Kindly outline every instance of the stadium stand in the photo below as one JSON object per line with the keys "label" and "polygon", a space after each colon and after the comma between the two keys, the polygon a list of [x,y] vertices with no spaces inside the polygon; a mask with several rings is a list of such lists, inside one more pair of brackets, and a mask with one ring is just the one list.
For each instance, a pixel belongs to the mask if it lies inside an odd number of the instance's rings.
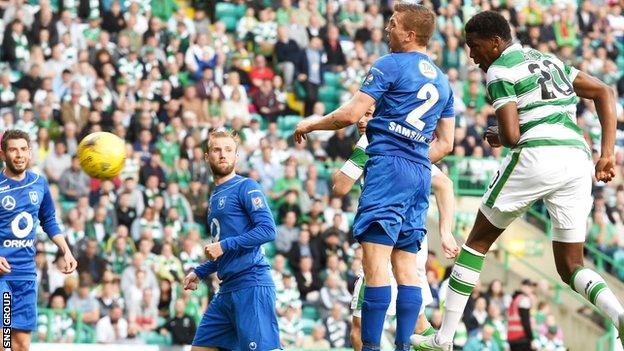
{"label": "stadium stand", "polygon": [[[59,270],[56,250],[43,233],[36,245],[40,309],[34,350],[50,350],[48,343],[59,343],[67,351],[79,348],[71,343],[93,344],[79,350],[99,350],[95,343],[144,344],[144,350],[188,343],[205,308],[219,288],[216,276],[203,283],[198,291],[186,292],[179,287],[183,275],[204,259],[202,247],[209,239],[205,229],[207,200],[212,188],[210,170],[202,158],[208,132],[225,128],[239,131],[241,142],[239,172],[258,181],[269,196],[278,227],[278,241],[264,245],[278,289],[278,311],[284,348],[334,349],[349,348],[350,317],[340,291],[352,292],[362,253],[349,235],[360,189],[356,188],[345,198],[331,197],[331,174],[349,155],[358,135],[354,127],[334,133],[315,133],[304,147],[294,146],[289,134],[300,119],[330,111],[352,96],[374,59],[389,51],[382,35],[392,1],[352,0],[239,0],[235,1],[175,0],[0,0],[0,132],[15,127],[29,132],[33,140],[32,168],[48,177],[65,233],[80,264],[77,273],[66,278]],[[609,184],[593,184],[594,206],[588,221],[587,254],[597,267],[624,281],[624,76],[624,18],[621,0],[425,0],[438,16],[430,55],[448,75],[455,95],[457,130],[453,155],[440,164],[453,180],[458,198],[481,196],[505,151],[490,148],[481,135],[496,120],[485,96],[484,77],[467,56],[462,35],[463,23],[476,12],[494,8],[509,18],[517,42],[551,53],[611,84],[618,97],[617,180]],[[504,350],[508,301],[521,279],[505,279],[506,285],[486,281],[474,294],[455,342],[466,350],[486,338]],[[82,136],[98,130],[112,131],[128,142],[128,160],[120,178],[102,182],[69,171],[72,156]],[[534,295],[535,344],[539,350],[579,350],[568,342],[582,321],[572,325],[567,297],[551,298],[540,285]],[[543,205],[536,204],[525,219],[544,233],[517,246],[495,248],[506,258],[529,257],[527,265],[546,254],[550,224]],[[434,247],[427,268],[436,303],[426,309],[434,326],[440,325],[439,298],[449,262],[440,263]],[[589,101],[579,102],[577,120],[597,157],[600,131],[595,108]],[[613,331],[603,329],[603,318],[582,307],[593,335],[605,335],[595,344],[598,350],[609,350]],[[464,238],[474,221],[474,210],[459,205],[455,234]],[[175,318],[194,321],[185,328],[173,328]],[[554,280],[546,289],[565,295]],[[123,331],[112,332],[111,319],[117,320]],[[556,305],[567,313],[551,313]],[[506,265],[507,272],[519,265]]]}

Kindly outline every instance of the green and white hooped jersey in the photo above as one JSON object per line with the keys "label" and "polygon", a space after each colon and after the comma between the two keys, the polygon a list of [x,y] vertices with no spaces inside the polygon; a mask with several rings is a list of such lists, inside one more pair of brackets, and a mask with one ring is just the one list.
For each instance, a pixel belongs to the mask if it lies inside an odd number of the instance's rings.
{"label": "green and white hooped jersey", "polygon": [[518,110],[521,136],[517,147],[531,147],[555,145],[577,147],[590,151],[583,137],[581,128],[576,124],[576,105],[579,99],[574,90],[572,84],[579,72],[576,68],[567,65],[553,55],[545,54],[531,48],[524,48],[519,44],[514,44],[506,49],[498,59],[494,61],[488,69],[486,78],[488,99],[496,110],[510,102],[516,102]]}
{"label": "green and white hooped jersey", "polygon": [[357,181],[362,175],[365,164],[369,158],[365,151],[368,144],[367,135],[363,134],[358,141],[350,157],[343,165],[339,170],[350,178]]}

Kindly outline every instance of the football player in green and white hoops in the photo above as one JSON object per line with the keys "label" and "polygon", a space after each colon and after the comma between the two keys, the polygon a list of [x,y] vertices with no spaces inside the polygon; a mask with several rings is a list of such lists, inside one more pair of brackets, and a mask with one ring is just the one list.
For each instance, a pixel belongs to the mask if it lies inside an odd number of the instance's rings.
{"label": "football player in green and white hoops", "polygon": [[[445,303],[442,326],[435,335],[426,336],[412,335],[412,344],[424,350],[451,350],[455,332],[470,294],[479,279],[486,253],[502,232],[536,201],[543,199],[553,224],[552,243],[556,268],[562,280],[606,314],[618,329],[622,340],[624,329],[624,308],[599,274],[590,268],[584,266],[583,255],[586,232],[586,221],[592,206],[592,175],[597,181],[609,182],[615,177],[616,98],[611,88],[597,79],[564,63],[555,56],[513,43],[509,23],[502,15],[494,11],[484,11],[473,16],[465,25],[466,42],[470,50],[470,56],[486,75],[487,94],[496,112],[498,126],[488,128],[486,140],[494,147],[507,146],[510,150],[484,196],[472,230],[457,259],[450,277]],[[601,125],[600,155],[594,168],[591,151],[576,120],[576,106],[580,97],[593,100]],[[530,348],[530,336],[525,335],[521,325],[511,323],[508,337],[511,350],[525,350]]]}

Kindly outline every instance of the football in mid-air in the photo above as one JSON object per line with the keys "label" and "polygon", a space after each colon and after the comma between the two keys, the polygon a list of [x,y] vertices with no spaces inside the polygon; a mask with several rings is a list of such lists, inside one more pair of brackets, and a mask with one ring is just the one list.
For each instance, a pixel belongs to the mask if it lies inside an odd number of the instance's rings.
{"label": "football in mid-air", "polygon": [[104,180],[113,178],[120,174],[124,166],[126,157],[126,149],[125,142],[120,138],[112,133],[104,132],[95,132],[88,135],[79,143],[77,153],[81,167],[89,176]]}

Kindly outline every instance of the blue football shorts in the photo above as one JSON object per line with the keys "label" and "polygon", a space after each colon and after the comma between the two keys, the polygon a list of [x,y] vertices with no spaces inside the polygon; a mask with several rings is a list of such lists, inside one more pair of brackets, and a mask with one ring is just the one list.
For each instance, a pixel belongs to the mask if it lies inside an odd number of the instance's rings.
{"label": "blue football shorts", "polygon": [[[10,304],[10,328],[15,329],[29,331],[35,331],[37,326],[37,283],[33,280],[27,280],[23,281],[19,280],[0,280],[0,294],[3,298],[3,312],[4,310],[4,301],[5,293],[8,293]],[[4,317],[3,322],[2,326],[4,326]]]}
{"label": "blue football shorts", "polygon": [[353,227],[354,237],[360,242],[369,242],[392,246],[398,249],[414,253],[418,252],[420,245],[426,233],[426,219],[431,188],[431,169],[425,165],[397,156],[376,156],[370,158],[366,163],[364,177],[364,185]]}
{"label": "blue football shorts", "polygon": [[280,349],[279,329],[275,312],[275,303],[276,295],[274,287],[264,286],[256,286],[224,293],[218,292],[209,305],[201,320],[194,339],[192,345],[197,346],[217,348],[227,350],[241,350],[262,351]]}

